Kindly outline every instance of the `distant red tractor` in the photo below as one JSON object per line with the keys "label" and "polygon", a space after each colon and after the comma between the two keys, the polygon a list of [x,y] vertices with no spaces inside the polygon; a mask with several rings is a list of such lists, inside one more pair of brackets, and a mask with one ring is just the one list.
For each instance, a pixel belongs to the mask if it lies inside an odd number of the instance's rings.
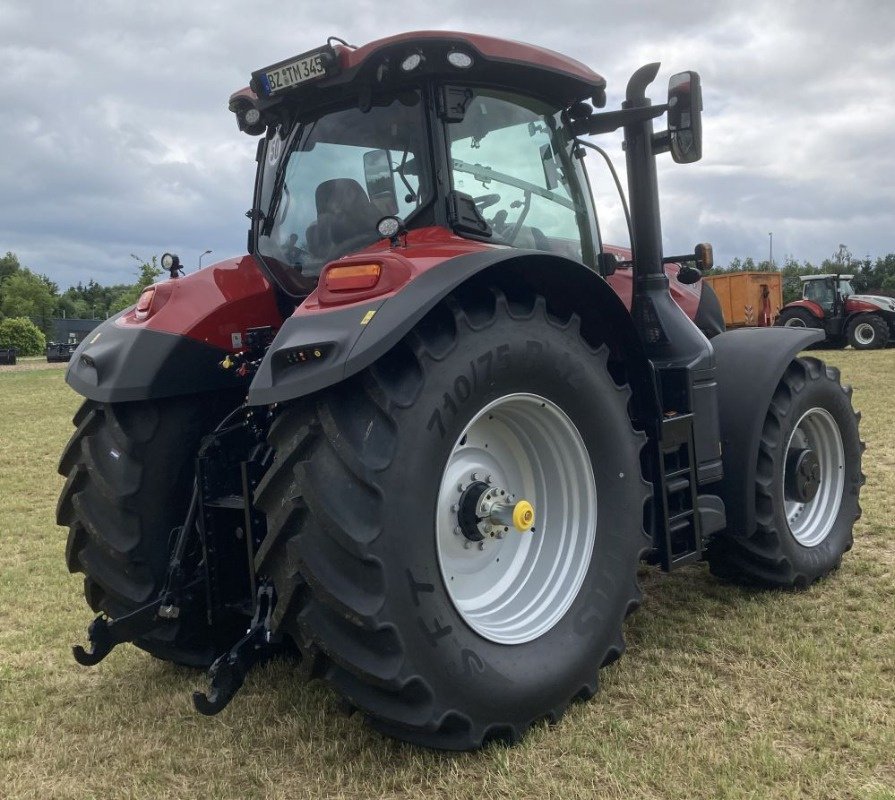
{"label": "distant red tractor", "polygon": [[814,328],[825,330],[827,344],[842,347],[849,343],[856,349],[875,349],[885,347],[891,338],[895,338],[895,299],[888,297],[856,294],[850,281],[855,276],[847,274],[825,274],[801,277],[803,293],[802,299],[785,305],[776,322],[777,326]]}

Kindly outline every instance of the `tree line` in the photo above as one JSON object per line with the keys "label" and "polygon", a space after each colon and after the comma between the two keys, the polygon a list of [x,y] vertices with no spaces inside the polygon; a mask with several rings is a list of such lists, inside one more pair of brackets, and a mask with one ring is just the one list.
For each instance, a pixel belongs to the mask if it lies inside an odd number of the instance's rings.
{"label": "tree line", "polygon": [[104,286],[91,279],[85,284],[80,282],[61,293],[57,284],[48,277],[21,264],[16,254],[8,251],[0,260],[0,347],[16,347],[22,356],[42,353],[52,329],[52,318],[88,319],[104,319],[136,303],[142,290],[157,280],[163,271],[158,265],[156,255],[148,260],[132,255],[137,262],[135,283]]}
{"label": "tree line", "polygon": [[[0,347],[17,346],[9,342],[22,341],[24,320],[32,323],[43,337],[50,336],[52,318],[104,319],[135,303],[143,289],[157,280],[162,273],[156,255],[147,260],[135,255],[135,283],[104,286],[92,279],[60,292],[58,285],[45,275],[23,266],[13,252],[7,252],[0,260]],[[853,284],[856,292],[895,295],[895,252],[873,260],[869,256],[862,259],[854,258],[846,245],[840,245],[838,252],[816,265],[787,256],[780,265],[769,260],[756,261],[750,257],[745,259],[735,258],[726,266],[716,266],[705,274],[738,271],[780,272],[783,277],[784,304],[801,297],[800,275],[835,273],[855,274]],[[43,344],[38,345],[39,338],[29,331],[27,350],[42,350]]]}

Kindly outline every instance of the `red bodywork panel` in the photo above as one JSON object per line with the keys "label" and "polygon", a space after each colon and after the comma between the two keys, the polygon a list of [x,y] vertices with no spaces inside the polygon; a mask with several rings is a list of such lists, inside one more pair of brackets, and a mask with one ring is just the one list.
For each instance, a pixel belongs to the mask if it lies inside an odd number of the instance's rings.
{"label": "red bodywork panel", "polygon": [[240,334],[243,341],[248,328],[267,326],[279,329],[283,318],[277,306],[274,288],[252,256],[243,256],[218,263],[181,278],[167,280],[154,285],[155,292],[148,312],[149,316],[141,321],[136,318],[136,309],[131,309],[116,320],[115,324],[124,328],[143,328],[161,332],[183,335],[229,351],[241,350],[242,346],[234,346],[232,334]]}
{"label": "red bodywork panel", "polygon": [[816,303],[810,300],[800,299],[787,304],[784,308],[800,307],[804,308],[817,318],[822,320],[825,316],[825,313],[822,307]]}
{"label": "red bodywork panel", "polygon": [[[137,309],[129,310],[114,322],[123,328],[141,328],[186,336],[222,349],[235,352],[243,349],[242,344],[234,344],[233,334],[240,334],[243,342],[248,328],[267,326],[278,329],[284,320],[277,304],[274,288],[252,256],[243,256],[218,263],[182,278],[167,280],[154,285],[154,293],[146,319],[137,319]],[[327,291],[323,281],[295,310],[293,315],[298,317],[363,303],[373,298],[387,299],[405,288],[415,277],[456,257],[501,246],[465,239],[439,226],[408,231],[405,245],[393,249],[387,241],[378,242],[363,250],[332,262],[326,267],[375,263],[381,266],[381,278],[374,289],[340,292]],[[679,268],[669,264],[665,270],[671,280],[671,295],[690,318],[694,320],[700,299],[700,284],[684,285],[674,279]],[[633,282],[632,268],[621,268],[606,280],[630,310]],[[630,251],[608,245],[605,249],[624,259],[630,258]]]}
{"label": "red bodywork panel", "polygon": [[387,241],[380,241],[356,253],[347,256],[330,263],[337,265],[379,263],[382,268],[382,277],[375,290],[347,293],[333,293],[320,286],[312,292],[296,310],[293,316],[324,312],[333,306],[344,307],[363,302],[371,298],[386,299],[399,291],[416,276],[454,257],[489,249],[497,246],[463,238],[442,227],[433,227],[410,230],[406,236],[406,246],[393,249]]}
{"label": "red bodywork panel", "polygon": [[[701,296],[702,286],[702,281],[691,284],[683,284],[675,279],[681,267],[677,264],[666,264],[665,272],[669,279],[669,289],[673,299],[691,320],[695,320]],[[617,269],[615,273],[605,279],[622,300],[630,312],[633,294],[633,271],[631,267]],[[604,244],[604,251],[616,254],[622,260],[631,260],[631,253],[629,249]]]}
{"label": "red bodywork panel", "polygon": [[880,311],[880,307],[871,303],[850,297],[845,300],[845,310],[846,314],[850,314],[864,312],[878,313]]}
{"label": "red bodywork panel", "polygon": [[[324,312],[332,307],[342,308],[367,301],[372,298],[385,299],[395,294],[418,275],[455,257],[501,246],[465,239],[439,226],[408,231],[405,246],[393,249],[384,240],[330,264],[344,265],[378,263],[382,268],[382,278],[375,289],[356,292],[333,293],[320,286],[295,310],[293,317]],[[666,266],[666,273],[669,277],[672,297],[691,320],[695,318],[701,295],[701,283],[686,286],[675,279],[680,266],[673,264]],[[633,269],[621,268],[606,280],[630,310],[633,291]],[[630,250],[606,245],[605,251],[614,253],[621,259],[630,259]]]}
{"label": "red bodywork panel", "polygon": [[537,65],[548,69],[566,73],[600,88],[605,87],[605,79],[581,62],[554,51],[520,42],[473,34],[449,31],[419,31],[404,33],[374,41],[356,49],[352,49],[339,45],[335,46],[342,68],[347,70],[358,66],[367,58],[384,48],[396,44],[430,39],[439,40],[457,40],[465,43],[487,58]]}
{"label": "red bodywork panel", "polygon": [[[487,36],[451,31],[417,31],[404,33],[371,42],[358,48],[353,48],[338,44],[333,48],[338,58],[341,71],[346,72],[358,69],[367,60],[373,58],[381,51],[403,43],[454,42],[463,45],[492,61],[514,63],[525,66],[532,66],[564,75],[586,85],[591,94],[598,93],[605,89],[606,80],[583,63],[555,51],[524,43]],[[258,97],[248,86],[230,95],[230,109],[234,110],[241,100],[252,102]],[[569,101],[585,96],[584,86],[576,93],[577,97],[565,98]]]}

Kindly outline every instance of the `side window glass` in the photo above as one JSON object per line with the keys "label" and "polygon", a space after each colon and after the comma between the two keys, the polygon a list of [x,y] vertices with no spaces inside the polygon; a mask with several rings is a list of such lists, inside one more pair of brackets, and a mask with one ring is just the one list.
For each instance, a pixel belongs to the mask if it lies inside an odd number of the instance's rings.
{"label": "side window glass", "polygon": [[563,139],[556,112],[534,101],[507,94],[478,91],[470,103],[462,122],[448,124],[453,188],[473,197],[481,213],[490,224],[495,241],[517,247],[548,251],[582,260],[582,245],[578,219],[583,217],[576,205],[566,172],[564,158],[568,143]]}

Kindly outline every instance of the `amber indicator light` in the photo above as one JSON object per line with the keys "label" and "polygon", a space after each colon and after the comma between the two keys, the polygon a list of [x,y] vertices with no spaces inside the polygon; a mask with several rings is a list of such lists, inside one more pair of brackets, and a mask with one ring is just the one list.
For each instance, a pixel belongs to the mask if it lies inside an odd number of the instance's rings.
{"label": "amber indicator light", "polygon": [[382,267],[378,264],[360,264],[358,265],[331,266],[327,269],[324,278],[324,286],[332,292],[368,289],[374,287],[379,280]]}

